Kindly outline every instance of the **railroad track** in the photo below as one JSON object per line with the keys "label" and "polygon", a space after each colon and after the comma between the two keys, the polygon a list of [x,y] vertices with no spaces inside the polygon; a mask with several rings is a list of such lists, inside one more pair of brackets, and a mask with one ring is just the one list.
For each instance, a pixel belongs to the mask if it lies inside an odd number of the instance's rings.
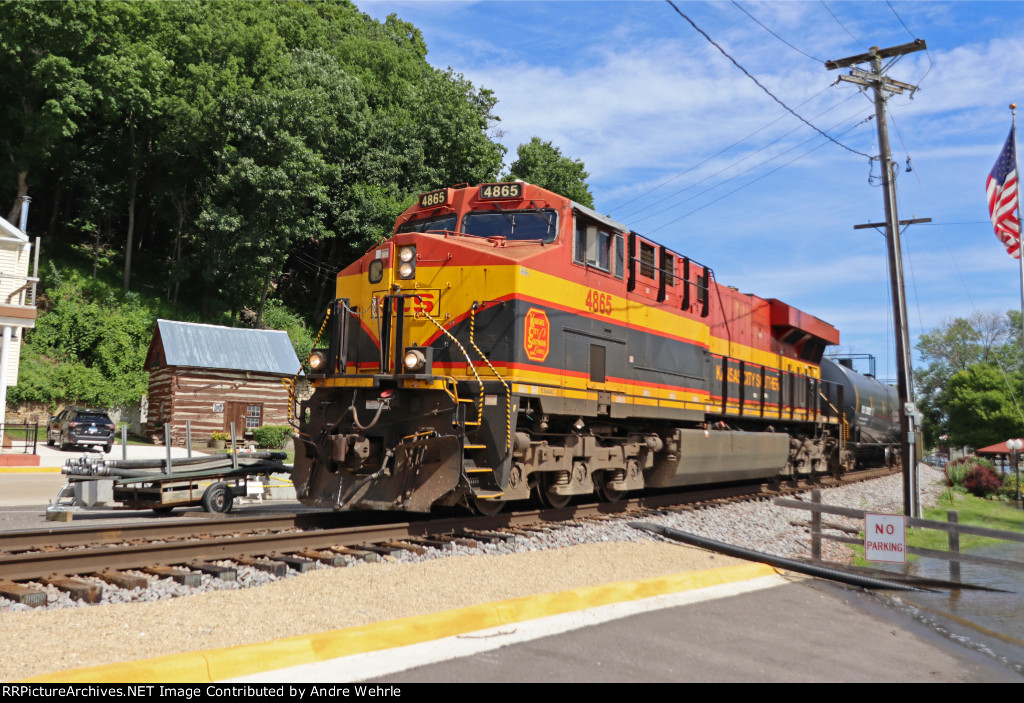
{"label": "railroad track", "polygon": [[[129,589],[147,586],[150,578],[170,578],[185,585],[199,586],[203,574],[226,580],[235,580],[238,570],[229,564],[253,567],[283,577],[289,569],[302,573],[319,565],[340,566],[360,560],[375,561],[402,551],[417,553],[489,542],[511,541],[533,532],[554,529],[571,522],[605,516],[637,516],[653,510],[679,509],[686,510],[732,502],[788,495],[815,487],[847,484],[850,478],[778,484],[743,485],[659,495],[648,495],[615,503],[589,503],[559,509],[514,511],[489,517],[464,516],[413,520],[394,521],[396,514],[314,513],[252,517],[230,517],[202,522],[161,520],[156,524],[66,528],[0,533],[0,596],[30,605],[46,604],[46,591],[39,586],[53,586],[86,603],[100,602],[105,584]],[[853,480],[865,480],[889,474],[890,470],[869,470],[856,473]]]}

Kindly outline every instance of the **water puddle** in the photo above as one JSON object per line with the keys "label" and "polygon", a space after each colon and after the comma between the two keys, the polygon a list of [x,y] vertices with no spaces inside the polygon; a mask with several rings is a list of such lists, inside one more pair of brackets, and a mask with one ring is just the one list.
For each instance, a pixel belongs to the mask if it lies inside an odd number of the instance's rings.
{"label": "water puddle", "polygon": [[[1006,591],[1000,592],[959,589],[931,592],[892,592],[887,594],[899,607],[937,632],[977,651],[991,655],[1018,673],[1024,674],[1024,572],[996,566],[961,563],[961,582]],[[880,565],[883,570],[901,572],[919,577],[949,580],[948,563],[939,559],[920,558],[904,564]],[[1008,542],[972,549],[970,553],[1024,563],[1024,543]]]}

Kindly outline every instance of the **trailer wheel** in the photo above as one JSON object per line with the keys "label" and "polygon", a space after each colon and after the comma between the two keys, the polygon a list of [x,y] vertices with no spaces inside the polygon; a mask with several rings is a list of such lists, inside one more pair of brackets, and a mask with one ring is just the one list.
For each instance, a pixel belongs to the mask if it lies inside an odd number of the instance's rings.
{"label": "trailer wheel", "polygon": [[227,484],[223,482],[218,482],[209,486],[204,493],[202,499],[202,505],[205,511],[213,513],[226,513],[230,512],[233,502],[233,495]]}

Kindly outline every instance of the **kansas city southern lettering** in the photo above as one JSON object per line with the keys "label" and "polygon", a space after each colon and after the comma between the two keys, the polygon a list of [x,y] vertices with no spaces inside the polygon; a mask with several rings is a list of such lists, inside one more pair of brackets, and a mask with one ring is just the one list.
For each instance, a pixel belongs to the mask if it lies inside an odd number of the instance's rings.
{"label": "kansas city southern lettering", "polygon": [[[743,370],[743,385],[753,388],[761,388],[762,380],[760,371]],[[764,386],[766,390],[773,391],[778,391],[780,386],[778,377],[766,374],[764,380]],[[728,383],[740,383],[740,368],[729,367],[727,371]],[[720,382],[723,378],[722,373],[722,366],[715,366],[716,380]]]}

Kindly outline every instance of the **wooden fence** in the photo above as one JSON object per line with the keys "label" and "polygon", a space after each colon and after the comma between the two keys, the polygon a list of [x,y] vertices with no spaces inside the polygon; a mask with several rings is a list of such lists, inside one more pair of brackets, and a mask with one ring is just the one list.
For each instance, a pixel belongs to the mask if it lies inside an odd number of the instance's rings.
{"label": "wooden fence", "polygon": [[[946,560],[949,564],[950,580],[960,582],[960,563],[968,563],[1005,567],[1024,571],[1024,563],[1008,560],[960,552],[959,543],[961,534],[979,536],[1024,543],[1024,533],[1000,530],[959,524],[957,510],[948,510],[947,514],[948,522],[909,517],[905,517],[906,527],[939,530],[947,533],[949,550],[945,551],[908,546],[905,553],[922,557]],[[822,519],[825,514],[842,516],[863,520],[868,511],[822,504],[820,490],[816,489],[811,492],[810,502],[776,497],[774,504],[783,507],[811,511],[811,558],[815,561],[821,561],[821,543],[826,539],[853,545],[864,545],[863,538],[824,533]]]}

